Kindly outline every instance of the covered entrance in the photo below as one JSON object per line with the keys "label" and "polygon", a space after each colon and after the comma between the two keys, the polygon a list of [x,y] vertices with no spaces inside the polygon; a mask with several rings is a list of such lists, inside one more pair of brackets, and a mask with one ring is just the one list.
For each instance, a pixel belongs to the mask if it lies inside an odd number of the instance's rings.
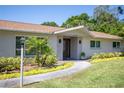
{"label": "covered entrance", "polygon": [[81,26],[80,27],[72,28],[67,29],[59,31],[60,32],[55,32],[55,35],[56,33],[58,39],[57,48],[57,55],[59,60],[76,60],[80,59],[80,54],[82,51],[83,44],[82,40],[83,42],[83,37],[87,37],[87,33],[89,33],[83,29],[85,27]]}
{"label": "covered entrance", "polygon": [[77,37],[63,37],[63,59],[66,60],[72,60],[79,59],[79,57],[81,50],[82,46],[80,42],[79,42],[81,39]]}

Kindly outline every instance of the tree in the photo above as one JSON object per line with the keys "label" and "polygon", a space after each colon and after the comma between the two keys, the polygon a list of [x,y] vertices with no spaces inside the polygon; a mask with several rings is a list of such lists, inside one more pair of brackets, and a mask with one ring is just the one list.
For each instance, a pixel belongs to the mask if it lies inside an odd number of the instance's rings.
{"label": "tree", "polygon": [[119,15],[120,16],[124,14],[124,7],[122,6],[115,6],[103,5],[99,5],[101,6],[97,6],[94,10],[94,16],[93,14],[94,19],[98,20],[96,19],[99,18],[103,13],[103,15],[107,13],[107,14],[111,15],[117,19],[119,19]]}
{"label": "tree", "polygon": [[119,16],[123,14],[123,8],[120,6],[113,7],[109,6],[97,6],[94,10],[94,19],[96,20],[96,24],[94,28],[94,30],[108,33],[112,34],[116,34],[120,32],[122,29],[122,22],[120,22],[119,17]]}
{"label": "tree", "polygon": [[77,26],[82,25],[86,26],[89,30],[94,31],[96,31],[108,33],[116,35],[123,36],[124,31],[122,28],[124,27],[124,20],[123,16],[121,20],[120,21],[120,16],[124,15],[124,7],[122,6],[111,6],[107,5],[105,6],[99,5],[101,6],[97,6],[94,10],[94,12],[93,16],[89,17],[91,16],[87,16],[89,15],[85,13],[79,14],[81,15],[72,16],[65,21],[62,25],[62,27],[66,27],[68,28]]}
{"label": "tree", "polygon": [[35,58],[35,62],[39,63],[37,64],[40,65],[40,56],[44,54],[51,54],[53,52],[51,48],[48,44],[48,42],[47,38],[42,39],[44,38],[30,37],[26,40],[26,44],[28,51],[34,51],[35,55],[36,55]]}
{"label": "tree", "polygon": [[40,25],[45,25],[49,26],[58,27],[57,23],[52,21],[50,22],[44,22]]}
{"label": "tree", "polygon": [[74,16],[71,17],[66,20],[62,25],[62,27],[68,27],[66,28],[73,27],[81,25],[84,25],[88,22],[90,17],[85,13],[82,13],[82,14]]}

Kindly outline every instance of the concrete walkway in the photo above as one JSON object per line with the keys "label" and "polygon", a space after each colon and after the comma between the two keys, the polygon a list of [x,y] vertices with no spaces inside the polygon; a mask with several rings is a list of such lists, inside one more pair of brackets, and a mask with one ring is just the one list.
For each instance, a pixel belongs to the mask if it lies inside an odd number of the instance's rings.
{"label": "concrete walkway", "polygon": [[[56,71],[43,74],[39,74],[30,76],[25,76],[24,79],[24,84],[28,84],[41,81],[55,78],[68,75],[75,73],[81,70],[83,70],[89,67],[90,66],[92,65],[88,62],[84,61],[75,61],[74,64],[75,65],[71,67],[63,70]],[[15,87],[19,86],[19,78],[11,78],[13,79],[0,80],[0,87]]]}

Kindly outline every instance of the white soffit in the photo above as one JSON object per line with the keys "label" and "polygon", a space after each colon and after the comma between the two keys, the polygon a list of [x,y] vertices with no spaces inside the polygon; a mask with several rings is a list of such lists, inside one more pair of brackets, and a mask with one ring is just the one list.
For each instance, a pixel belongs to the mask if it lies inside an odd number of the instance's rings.
{"label": "white soffit", "polygon": [[62,30],[54,32],[54,34],[57,34],[66,32],[75,30],[80,29],[85,27],[83,26],[77,26],[79,27],[75,27]]}

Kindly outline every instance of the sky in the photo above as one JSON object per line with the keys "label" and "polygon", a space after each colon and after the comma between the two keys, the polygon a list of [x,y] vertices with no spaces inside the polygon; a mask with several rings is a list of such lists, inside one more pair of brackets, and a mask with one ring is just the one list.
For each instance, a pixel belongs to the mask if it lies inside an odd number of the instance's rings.
{"label": "sky", "polygon": [[1,4],[0,9],[0,19],[5,20],[17,21],[22,22],[30,23],[41,24],[43,22],[50,21],[54,21],[59,25],[60,25],[71,16],[76,15],[78,15],[82,13],[86,13],[91,16],[93,14],[93,10],[96,6],[77,5],[57,5],[59,6],[55,5],[38,5],[40,6],[36,5],[32,6],[31,5],[23,6],[25,5],[18,6],[20,5],[10,5],[2,6]]}

